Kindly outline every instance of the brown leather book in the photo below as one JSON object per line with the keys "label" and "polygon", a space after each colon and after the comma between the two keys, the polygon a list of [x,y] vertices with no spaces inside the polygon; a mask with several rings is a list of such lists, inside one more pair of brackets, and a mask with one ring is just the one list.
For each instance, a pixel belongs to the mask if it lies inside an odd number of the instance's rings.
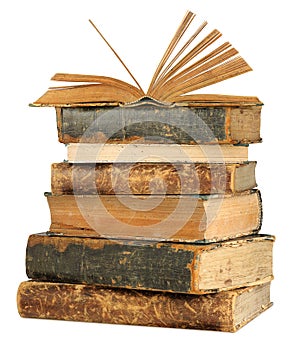
{"label": "brown leather book", "polygon": [[256,162],[234,163],[221,164],[221,163],[165,163],[161,162],[153,163],[149,162],[125,163],[97,163],[75,164],[63,162],[64,163],[53,163],[51,167],[51,191],[53,195],[72,194],[100,194],[104,195],[125,194],[142,194],[146,195],[153,194],[200,194],[235,193],[251,189],[256,187],[255,172]]}
{"label": "brown leather book", "polygon": [[103,288],[97,285],[89,285],[31,281],[27,281],[20,284],[17,295],[17,302],[19,314],[23,317],[30,318],[50,319],[115,324],[119,324],[196,329],[235,332],[267,309],[272,305],[270,301],[270,284],[266,284],[207,295],[192,295],[120,289]]}
{"label": "brown leather book", "polygon": [[99,284],[103,286],[165,291],[196,294],[204,294],[241,287],[261,284],[272,280],[272,252],[274,237],[267,235],[255,235],[242,238],[209,244],[192,244],[168,242],[157,242],[115,240],[97,238],[61,236],[42,233],[31,235],[28,240],[26,256],[26,271],[29,278],[37,280],[76,283]]}

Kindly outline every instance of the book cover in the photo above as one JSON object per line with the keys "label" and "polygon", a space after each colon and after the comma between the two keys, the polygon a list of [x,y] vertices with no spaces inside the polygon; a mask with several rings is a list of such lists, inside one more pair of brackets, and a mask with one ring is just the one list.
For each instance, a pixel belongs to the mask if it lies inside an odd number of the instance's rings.
{"label": "book cover", "polygon": [[25,281],[20,284],[17,295],[17,302],[19,314],[23,317],[32,318],[104,323],[181,328],[186,328],[235,332],[271,306],[270,295],[270,283],[251,287],[238,289],[207,295],[192,295],[131,290],[114,288],[104,288],[97,285],[76,284],[30,281]]}
{"label": "book cover", "polygon": [[192,244],[168,242],[156,242],[115,240],[87,237],[73,237],[44,234],[32,234],[28,240],[26,256],[26,270],[28,278],[36,280],[71,283],[99,284],[103,286],[133,289],[165,291],[194,294],[214,293],[220,291],[261,284],[273,280],[272,265],[272,252],[274,237],[267,235],[256,235],[210,244]]}
{"label": "book cover", "polygon": [[53,195],[80,194],[100,194],[104,195],[123,194],[147,195],[154,194],[210,194],[235,193],[245,191],[256,187],[255,170],[256,162],[252,162],[220,164],[222,163],[169,163],[159,162],[155,163],[149,162],[123,163],[83,163],[74,164],[65,162],[59,163],[53,163],[51,166],[51,191]]}

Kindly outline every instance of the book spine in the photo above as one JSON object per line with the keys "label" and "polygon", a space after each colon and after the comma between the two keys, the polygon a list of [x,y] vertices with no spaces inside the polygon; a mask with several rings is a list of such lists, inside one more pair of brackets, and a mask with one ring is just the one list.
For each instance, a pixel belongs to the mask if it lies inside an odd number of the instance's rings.
{"label": "book spine", "polygon": [[132,195],[46,195],[51,215],[51,224],[50,231],[79,230],[90,234],[93,230],[104,237],[114,238],[141,239],[147,240],[187,242],[212,241],[212,242],[251,234],[259,231],[261,223],[262,205],[260,194],[256,189],[236,195],[199,196],[189,195],[185,196],[167,195],[136,196]]}
{"label": "book spine", "polygon": [[195,249],[188,246],[185,248],[177,244],[169,245],[153,244],[141,241],[135,243],[124,241],[74,237],[35,235],[30,235],[28,240],[26,254],[26,270],[28,278],[46,281],[99,284],[106,286],[149,289],[167,291],[190,292],[193,278],[193,264]]}
{"label": "book spine", "polygon": [[[139,291],[135,290],[102,288],[96,285],[89,285],[29,281],[20,283],[17,294],[17,307],[21,317],[89,322],[164,327],[199,329],[234,332],[270,306],[269,292],[270,286],[267,284],[260,286],[218,293],[211,295],[203,295],[199,296],[182,294]],[[241,324],[236,324],[234,316],[237,305],[237,297],[244,294],[249,295],[259,293],[259,289],[265,291],[264,298],[260,300],[260,305],[253,310],[251,314],[246,317]]]}
{"label": "book spine", "polygon": [[[232,289],[243,286],[257,285],[272,280],[271,255],[273,243],[269,238],[253,236],[243,240],[213,244],[201,245],[194,245],[175,243],[162,243],[138,241],[110,240],[103,239],[57,236],[51,236],[43,234],[37,234],[29,236],[26,254],[26,270],[28,278],[44,281],[76,283],[99,284],[103,286],[197,294],[213,293],[218,291]],[[236,278],[227,279],[228,261],[232,272],[238,271]],[[265,252],[262,262],[257,263],[256,254],[258,250],[264,250]],[[222,254],[222,260],[216,261],[213,267],[208,267],[210,258],[215,261],[220,250]],[[241,256],[247,253],[247,267],[241,269]],[[210,275],[220,276],[220,280],[211,280]],[[233,257],[232,250],[239,254]]]}
{"label": "book spine", "polygon": [[72,143],[67,146],[67,158],[70,163],[88,163],[92,164],[99,163],[131,163],[135,162],[160,163],[166,161],[173,164],[184,163],[202,163],[211,164],[216,163],[220,164],[231,163],[243,163],[248,160],[248,145],[180,145],[172,144],[168,145],[162,144],[142,144],[138,143],[128,144],[100,144]]}
{"label": "book spine", "polygon": [[57,107],[57,124],[59,141],[63,143],[127,143],[136,141],[152,143],[199,144],[204,143],[208,144],[213,143],[228,144],[261,142],[260,133],[260,126],[261,106],[246,106],[226,107],[222,106],[188,107],[177,106],[168,108],[146,105],[140,105],[136,107]]}
{"label": "book spine", "polygon": [[[51,167],[51,190],[53,195],[72,194],[102,194],[106,195],[121,194],[200,194],[235,193],[235,171],[241,166],[246,166],[253,163],[237,164],[195,164],[188,163],[184,164],[154,163],[124,163],[82,164],[54,163]],[[254,188],[256,184],[252,184],[249,189]]]}

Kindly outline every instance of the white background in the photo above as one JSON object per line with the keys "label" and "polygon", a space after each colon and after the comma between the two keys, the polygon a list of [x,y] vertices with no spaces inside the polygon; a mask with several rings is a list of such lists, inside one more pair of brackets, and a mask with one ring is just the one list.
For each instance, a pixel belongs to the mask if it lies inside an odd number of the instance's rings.
{"label": "white background", "polygon": [[[299,29],[297,1],[224,0],[172,1],[118,1],[114,0],[56,1],[17,1],[11,0],[0,4],[1,54],[1,194],[1,290],[0,297],[1,337],[7,337],[9,342],[18,341],[23,344],[102,343],[158,344],[163,342],[172,344],[195,343],[210,343],[252,344],[297,338],[299,315],[298,286],[296,280],[299,270],[299,223],[298,218],[299,178],[297,145],[299,141]],[[18,316],[15,300],[18,284],[25,279],[25,252],[26,242],[29,234],[48,230],[50,222],[48,207],[43,193],[50,190],[50,164],[66,159],[66,149],[57,139],[54,108],[32,108],[27,105],[43,94],[50,84],[50,77],[57,72],[92,74],[113,76],[131,82],[120,65],[88,22],[89,18],[93,20],[126,63],[145,89],[168,43],[187,9],[197,12],[196,21],[208,20],[211,29],[218,28],[252,67],[255,71],[217,85],[206,92],[258,96],[265,104],[262,113],[262,143],[250,146],[250,159],[257,160],[257,181],[262,193],[264,209],[264,218],[261,232],[276,235],[274,255],[274,269],[275,279],[271,288],[274,306],[235,334],[202,331],[170,329],[23,319]]]}

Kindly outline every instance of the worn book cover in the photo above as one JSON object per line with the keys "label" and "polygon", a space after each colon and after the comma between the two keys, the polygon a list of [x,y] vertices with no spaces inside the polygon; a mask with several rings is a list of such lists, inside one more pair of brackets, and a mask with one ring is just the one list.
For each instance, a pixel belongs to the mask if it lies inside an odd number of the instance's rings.
{"label": "worn book cover", "polygon": [[59,141],[63,143],[126,143],[136,142],[140,143],[189,144],[235,144],[242,143],[247,144],[261,141],[260,132],[261,111],[262,103],[255,97],[246,101],[231,103],[225,100],[217,104],[189,102],[185,104],[165,106],[151,102],[146,99],[142,99],[133,106],[98,106],[56,107],[57,125]]}
{"label": "worn book cover", "polygon": [[256,187],[255,170],[256,162],[235,163],[189,163],[147,162],[125,163],[92,163],[74,164],[65,162],[59,163],[53,163],[51,167],[51,191],[53,195],[76,194],[100,194],[104,195],[123,194],[147,195],[154,194],[207,194],[236,193],[248,190]]}
{"label": "worn book cover", "polygon": [[210,244],[191,244],[168,242],[155,242],[114,240],[86,237],[76,237],[57,235],[51,235],[43,233],[31,235],[28,240],[26,259],[26,270],[29,278],[38,280],[60,282],[96,284],[111,287],[120,287],[147,290],[155,290],[197,294],[211,293],[269,282],[273,279],[272,266],[272,252],[274,237],[267,235],[256,235]]}
{"label": "worn book cover", "polygon": [[120,324],[180,328],[186,328],[235,332],[271,306],[270,297],[270,283],[251,287],[238,289],[207,295],[195,295],[142,291],[114,288],[104,288],[97,285],[74,284],[30,281],[20,283],[17,295],[18,311],[22,317],[33,318]]}

